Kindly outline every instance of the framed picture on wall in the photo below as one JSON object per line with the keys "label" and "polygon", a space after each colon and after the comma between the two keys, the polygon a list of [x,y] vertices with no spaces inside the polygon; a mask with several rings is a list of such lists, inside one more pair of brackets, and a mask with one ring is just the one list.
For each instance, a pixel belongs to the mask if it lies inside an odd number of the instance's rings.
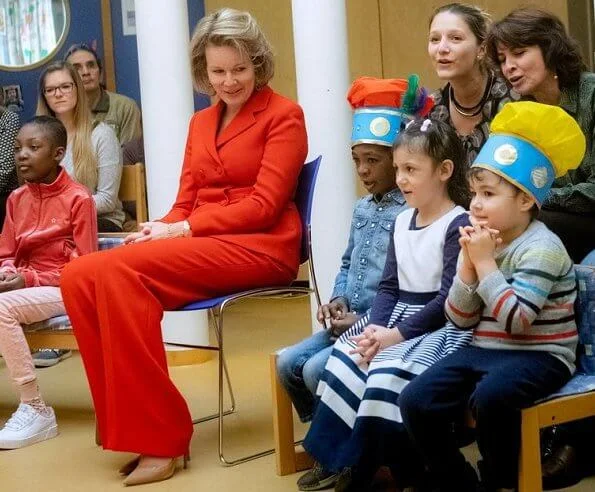
{"label": "framed picture on wall", "polygon": [[123,35],[125,36],[136,35],[135,8],[134,0],[121,0],[122,14]]}
{"label": "framed picture on wall", "polygon": [[24,107],[24,102],[22,98],[22,93],[20,85],[15,84],[15,85],[2,86],[2,91],[4,98],[4,104],[6,108],[10,111],[16,112],[18,113],[23,111]]}

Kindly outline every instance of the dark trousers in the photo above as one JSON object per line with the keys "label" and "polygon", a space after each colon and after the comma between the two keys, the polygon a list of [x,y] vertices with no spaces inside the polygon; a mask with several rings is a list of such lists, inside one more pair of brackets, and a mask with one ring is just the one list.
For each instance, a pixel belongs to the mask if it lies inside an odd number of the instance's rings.
{"label": "dark trousers", "polygon": [[571,376],[569,369],[563,362],[548,353],[535,351],[493,350],[465,347],[438,362],[411,382],[400,395],[399,404],[406,427],[414,444],[419,450],[436,482],[440,484],[440,490],[462,492],[469,489],[460,479],[467,475],[468,467],[451,430],[451,424],[469,407],[477,423],[477,443],[483,459],[482,479],[492,487],[513,488],[517,482],[520,441],[520,409],[531,406],[535,401],[552,393],[564,384]]}

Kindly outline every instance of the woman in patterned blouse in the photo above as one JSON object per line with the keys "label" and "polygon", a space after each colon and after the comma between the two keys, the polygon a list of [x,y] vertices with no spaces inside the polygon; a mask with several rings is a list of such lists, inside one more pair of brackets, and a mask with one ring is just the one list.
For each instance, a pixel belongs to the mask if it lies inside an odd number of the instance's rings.
{"label": "woman in patterned blouse", "polygon": [[0,230],[5,219],[5,207],[8,196],[18,185],[14,154],[14,145],[15,139],[20,127],[19,117],[16,113],[9,111],[2,105],[3,101],[0,101]]}
{"label": "woman in patterned blouse", "polygon": [[490,22],[489,15],[478,7],[456,3],[451,3],[435,10],[430,20],[428,46],[428,52],[439,78],[446,82],[445,86],[434,94],[436,105],[430,114],[431,118],[446,122],[456,130],[465,149],[468,163],[472,162],[487,139],[489,132],[489,123],[507,101],[517,98],[504,81],[487,68],[485,62],[485,42]]}

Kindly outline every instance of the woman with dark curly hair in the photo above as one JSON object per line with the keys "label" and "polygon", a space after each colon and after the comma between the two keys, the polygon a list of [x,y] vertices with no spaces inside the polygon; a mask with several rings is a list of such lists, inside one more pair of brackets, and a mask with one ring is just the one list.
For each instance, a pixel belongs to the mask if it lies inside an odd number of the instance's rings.
{"label": "woman with dark curly hair", "polygon": [[587,72],[577,42],[568,35],[560,19],[548,11],[534,8],[522,8],[513,11],[493,25],[487,40],[488,57],[500,70],[513,89],[524,97],[542,103],[560,106],[578,122],[587,140],[587,150],[580,166],[563,177],[557,179],[544,204],[539,218],[562,239],[573,261],[578,262],[595,247],[595,238],[583,232],[595,229],[595,74]]}
{"label": "woman with dark curly hair", "polygon": [[[579,263],[595,246],[594,234],[587,232],[595,230],[595,74],[587,72],[577,42],[568,35],[562,21],[548,11],[534,8],[522,8],[513,11],[493,26],[487,38],[488,57],[498,67],[513,89],[525,98],[548,104],[560,106],[578,122],[587,140],[586,152],[582,162],[577,169],[556,180],[539,214],[539,218],[561,238],[574,262]],[[544,437],[543,480],[545,489],[567,487],[588,473],[586,467],[580,466],[580,455],[590,456],[590,444],[595,434],[595,419],[588,419],[550,429]]]}

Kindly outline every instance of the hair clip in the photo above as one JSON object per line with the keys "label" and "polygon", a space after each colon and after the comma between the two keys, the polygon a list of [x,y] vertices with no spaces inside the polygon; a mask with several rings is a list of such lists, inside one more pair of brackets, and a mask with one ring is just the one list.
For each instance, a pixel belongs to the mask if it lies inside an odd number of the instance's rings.
{"label": "hair clip", "polygon": [[426,132],[431,125],[432,125],[432,121],[429,119],[425,119],[422,124],[420,128],[421,133],[422,132]]}
{"label": "hair clip", "polygon": [[412,119],[405,124],[405,129],[408,129],[415,121],[416,120]]}

